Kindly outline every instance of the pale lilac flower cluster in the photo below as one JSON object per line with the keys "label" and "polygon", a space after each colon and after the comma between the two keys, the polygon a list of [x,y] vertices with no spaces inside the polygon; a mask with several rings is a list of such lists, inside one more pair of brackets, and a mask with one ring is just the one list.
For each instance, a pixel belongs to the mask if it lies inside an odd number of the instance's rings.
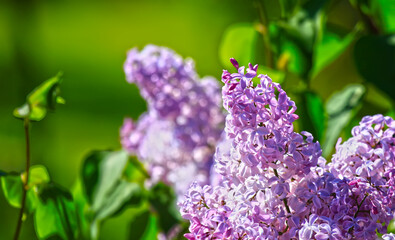
{"label": "pale lilac flower cluster", "polygon": [[126,119],[121,130],[121,141],[124,148],[145,164],[151,176],[150,183],[161,181],[174,186],[177,193],[183,194],[194,179],[202,183],[208,183],[208,177],[216,144],[220,137],[223,130],[224,116],[221,107],[220,89],[216,80],[211,77],[199,78],[195,70],[193,61],[189,59],[185,60],[168,48],[147,45],[141,52],[136,48],[129,51],[124,67],[127,81],[137,85],[143,98],[147,101],[148,111],[140,117],[138,121],[134,122],[130,119]]}
{"label": "pale lilac flower cluster", "polygon": [[383,235],[382,239],[385,240],[395,240],[395,234],[391,233]]}
{"label": "pale lilac flower cluster", "polygon": [[[221,184],[216,186],[192,184],[180,206],[182,216],[190,222],[190,232],[185,235],[188,239],[315,239],[319,240],[332,239],[378,239],[376,232],[385,233],[389,222],[394,216],[394,162],[395,128],[394,121],[390,118],[379,115],[364,118],[359,126],[353,129],[353,137],[345,143],[337,145],[337,152],[333,157],[332,163],[327,165],[318,142],[314,142],[311,134],[303,131],[301,135],[293,131],[293,121],[299,118],[295,114],[296,107],[281,87],[265,75],[259,75],[260,83],[254,86],[253,79],[256,75],[257,66],[239,67],[237,62],[232,58],[233,65],[238,69],[238,73],[231,73],[224,71],[222,79],[225,84],[222,93],[225,107],[228,112],[225,130],[228,139],[218,147],[215,156],[216,171],[222,176]],[[383,239],[392,239],[392,234],[383,235]]]}

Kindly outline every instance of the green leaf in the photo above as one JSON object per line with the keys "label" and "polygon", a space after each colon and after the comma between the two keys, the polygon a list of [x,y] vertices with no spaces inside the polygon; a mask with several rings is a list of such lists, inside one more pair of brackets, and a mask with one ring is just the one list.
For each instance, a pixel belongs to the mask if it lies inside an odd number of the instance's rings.
{"label": "green leaf", "polygon": [[368,81],[374,84],[393,99],[395,99],[395,84],[392,83],[395,81],[395,35],[381,36],[375,36],[372,35],[368,36],[364,36],[357,41],[354,48],[354,59],[359,73]]}
{"label": "green leaf", "polygon": [[[30,188],[36,185],[50,182],[50,179],[49,174],[46,168],[47,167],[45,167],[41,165],[34,165],[30,167],[29,182],[28,186]],[[25,171],[22,175],[22,179],[25,179],[26,177],[26,173]]]}
{"label": "green leaf", "polygon": [[311,54],[305,51],[301,48],[300,44],[295,41],[291,39],[289,39],[283,43],[282,48],[283,54],[288,55],[289,59],[288,70],[301,76],[306,78],[309,71],[311,67]]}
{"label": "green leaf", "polygon": [[21,206],[22,193],[23,185],[20,175],[15,173],[10,173],[5,176],[1,177],[1,183],[3,192],[5,197],[10,205],[17,208],[20,208]]}
{"label": "green leaf", "polygon": [[[281,83],[284,81],[285,77],[285,73],[281,71],[279,71],[269,68],[265,66],[260,65],[258,68],[257,72],[257,76],[261,74],[268,75],[274,82],[282,84]],[[260,84],[260,79],[256,78],[255,78],[252,80],[256,83],[254,84]]]}
{"label": "green leaf", "polygon": [[323,135],[325,130],[325,121],[324,108],[322,100],[318,95],[312,92],[306,92],[305,96],[306,100],[307,110],[308,115],[311,120],[314,130],[315,135],[314,135],[317,139],[321,141],[323,139]]}
{"label": "green leaf", "polygon": [[[39,239],[75,239],[77,232],[77,222],[73,200],[70,193],[58,186],[50,182],[48,171],[43,165],[30,166],[26,205],[26,213],[34,213],[34,219],[37,235]],[[13,206],[19,208],[21,207],[23,188],[23,184],[22,179],[26,179],[26,173],[19,174],[15,173],[11,173],[1,177],[1,182],[3,191],[8,202]]]}
{"label": "green leaf", "polygon": [[13,113],[15,117],[22,119],[28,118],[30,120],[34,121],[38,121],[42,120],[45,116],[48,110],[54,110],[57,103],[65,104],[65,100],[60,96],[60,92],[59,85],[61,82],[61,73],[57,74],[59,75],[47,80],[40,85],[36,88],[28,95],[26,99],[26,103],[20,107],[15,109]]}
{"label": "green leaf", "polygon": [[245,66],[249,64],[247,63],[253,62],[255,55],[255,47],[259,34],[255,29],[252,23],[237,23],[227,28],[224,34],[220,44],[219,53],[219,57],[222,64],[226,69],[233,69],[233,66],[230,62],[230,58],[235,58],[239,62],[240,66]]}
{"label": "green leaf", "polygon": [[179,212],[176,206],[176,197],[173,191],[170,187],[163,183],[159,183],[152,187],[149,193],[149,201],[156,211],[158,213],[160,229],[166,233],[170,230],[177,224],[181,222],[181,217]]}
{"label": "green leaf", "polygon": [[389,225],[388,228],[388,233],[395,233],[395,220],[392,220]]}
{"label": "green leaf", "polygon": [[280,57],[286,55],[288,60],[287,66],[289,71],[301,76],[304,80],[308,80],[312,68],[313,54],[313,46],[322,33],[322,28],[324,16],[325,15],[323,9],[326,2],[325,0],[312,0],[310,1],[305,1],[301,7],[288,21],[280,20],[271,24],[269,29],[275,52],[277,53],[277,62],[282,58]]}
{"label": "green leaf", "polygon": [[157,236],[159,232],[159,230],[157,226],[157,218],[150,211],[146,210],[139,214],[140,215],[135,216],[131,222],[130,226],[129,240],[144,240],[157,239]]}
{"label": "green leaf", "polygon": [[[129,205],[136,205],[141,203],[142,196],[143,192],[141,187],[145,178],[142,174],[138,175],[139,171],[135,171],[131,169],[129,158],[128,154],[124,151],[95,151],[88,156],[83,164],[82,173],[82,182],[86,197],[90,206],[87,217],[91,223],[91,234],[92,238],[97,238],[99,229],[98,228],[101,221],[118,213],[124,208]],[[135,176],[130,176],[131,173],[135,173]],[[125,177],[125,172],[130,175]]]}
{"label": "green leaf", "polygon": [[297,0],[281,0],[279,1],[281,12],[282,19],[283,18],[288,18],[294,14],[295,10],[298,5],[299,1]]}
{"label": "green leaf", "polygon": [[[18,208],[21,208],[22,197],[23,191],[23,184],[22,179],[26,178],[26,173],[19,174],[15,173],[10,173],[1,177],[1,183],[2,187],[5,197],[11,206]],[[27,194],[26,209],[27,213],[31,213],[35,210],[37,202],[36,190],[37,186],[41,184],[48,183],[50,180],[47,170],[44,166],[39,165],[35,165],[30,167],[30,172],[28,188]]]}
{"label": "green leaf", "polygon": [[79,233],[82,239],[90,239],[90,225],[89,221],[85,215],[85,214],[88,210],[89,206],[88,201],[85,196],[84,193],[82,184],[80,179],[78,179],[72,188],[72,194],[74,201],[77,216],[78,220],[78,225]]}
{"label": "green leaf", "polygon": [[327,28],[324,32],[321,40],[316,44],[314,53],[313,70],[312,75],[314,76],[319,73],[322,69],[331,63],[341,55],[353,41],[355,37],[358,30],[357,29],[347,34],[342,34],[337,31]]}
{"label": "green leaf", "polygon": [[323,154],[325,158],[333,151],[334,145],[344,127],[349,123],[359,110],[360,104],[365,93],[365,87],[359,84],[350,84],[343,89],[339,92],[337,92],[331,96],[326,105],[326,110],[328,117],[328,122],[324,140],[323,149]]}
{"label": "green leaf", "polygon": [[123,173],[124,177],[124,178],[130,182],[140,182],[140,183],[144,182],[145,179],[150,177],[143,164],[137,158],[133,156],[134,157],[129,157],[129,162],[127,163]]}
{"label": "green leaf", "polygon": [[373,22],[367,25],[372,25],[376,28],[381,32],[386,33],[394,33],[395,29],[395,14],[394,16],[395,8],[395,2],[390,0],[350,0],[351,4],[358,9],[365,15],[366,21],[370,21]]}
{"label": "green leaf", "polygon": [[395,31],[395,1],[383,0],[378,0],[374,1],[371,1],[380,9],[378,9],[382,27],[386,33],[394,33]]}
{"label": "green leaf", "polygon": [[106,198],[105,201],[96,204],[92,206],[92,210],[96,213],[95,217],[98,221],[114,215],[126,204],[128,204],[131,198],[136,195],[141,196],[142,193],[139,185],[135,183],[131,183],[124,181],[120,181],[111,191],[110,188],[106,195],[101,196]]}
{"label": "green leaf", "polygon": [[78,232],[78,227],[76,211],[73,201],[72,195],[68,191],[56,184],[50,183],[41,186],[39,190],[39,199],[34,216],[34,221],[37,235],[39,239],[57,238],[60,239],[76,239]]}
{"label": "green leaf", "polygon": [[296,74],[303,77],[303,78],[307,79],[308,74],[311,67],[312,55],[310,51],[306,50],[304,45],[302,41],[296,37],[292,35],[292,29],[287,23],[283,22],[277,22],[270,25],[270,32],[273,47],[277,57],[277,66],[282,65],[281,69],[282,68],[286,68],[286,70]]}
{"label": "green leaf", "polygon": [[394,119],[395,119],[395,109],[391,108],[393,109],[391,109],[384,115],[389,116]]}
{"label": "green leaf", "polygon": [[288,22],[280,24],[287,32],[291,36],[300,43],[301,47],[307,51],[311,52],[317,37],[321,34],[324,15],[324,11],[323,10],[327,1],[325,0],[309,0],[311,1],[306,1],[292,18],[290,18]]}

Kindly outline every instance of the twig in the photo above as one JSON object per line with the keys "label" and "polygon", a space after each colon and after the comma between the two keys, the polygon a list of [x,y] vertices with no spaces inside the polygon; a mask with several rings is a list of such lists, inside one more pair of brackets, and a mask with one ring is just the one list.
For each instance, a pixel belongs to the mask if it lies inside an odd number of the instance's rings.
{"label": "twig", "polygon": [[23,216],[25,209],[26,198],[28,187],[29,178],[30,164],[30,151],[29,130],[29,123],[30,123],[28,118],[24,118],[24,128],[26,144],[26,177],[24,182],[22,177],[22,179],[23,183],[21,207],[19,214],[18,222],[17,225],[14,237],[14,240],[18,240],[23,220]]}
{"label": "twig", "polygon": [[271,48],[271,44],[268,27],[268,23],[269,21],[262,2],[258,0],[257,2],[256,0],[256,4],[258,11],[258,13],[262,29],[260,29],[260,33],[262,34],[264,43],[266,60],[266,64],[269,68],[273,68],[273,62]]}

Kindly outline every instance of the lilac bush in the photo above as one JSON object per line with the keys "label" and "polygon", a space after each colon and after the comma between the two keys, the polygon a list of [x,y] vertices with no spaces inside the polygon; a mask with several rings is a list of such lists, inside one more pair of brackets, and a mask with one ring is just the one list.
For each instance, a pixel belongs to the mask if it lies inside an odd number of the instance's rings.
{"label": "lilac bush", "polygon": [[208,183],[210,170],[213,162],[212,157],[215,151],[215,147],[223,131],[224,115],[221,108],[220,88],[215,78],[209,77],[199,78],[194,67],[194,62],[190,59],[185,60],[168,48],[147,45],[141,52],[136,48],[129,51],[124,65],[127,81],[137,85],[143,98],[147,101],[148,110],[135,122],[130,119],[126,119],[121,130],[121,141],[124,148],[145,164],[151,177],[148,185],[161,181],[174,186],[177,193],[182,197],[190,184],[194,180],[204,184]]}
{"label": "lilac bush", "polygon": [[[235,59],[230,60],[239,72],[230,74],[227,70],[223,72],[222,80],[225,84],[222,89],[223,105],[228,112],[225,129],[226,138],[215,154],[215,169],[221,177],[219,185],[202,185],[195,182],[190,187],[183,201],[179,203],[181,214],[185,219],[190,221],[189,233],[184,236],[190,239],[372,239],[378,239],[377,233],[386,233],[389,222],[394,217],[395,205],[394,185],[395,165],[395,123],[393,119],[379,115],[365,117],[352,131],[352,138],[342,144],[340,139],[336,147],[336,151],[329,164],[321,155],[320,145],[309,132],[296,133],[293,128],[293,122],[299,117],[295,114],[296,106],[279,84],[275,83],[266,75],[256,76],[258,66],[239,67]],[[382,239],[394,239],[393,234],[385,234]],[[255,77],[259,77],[260,83],[254,86],[253,81]]]}

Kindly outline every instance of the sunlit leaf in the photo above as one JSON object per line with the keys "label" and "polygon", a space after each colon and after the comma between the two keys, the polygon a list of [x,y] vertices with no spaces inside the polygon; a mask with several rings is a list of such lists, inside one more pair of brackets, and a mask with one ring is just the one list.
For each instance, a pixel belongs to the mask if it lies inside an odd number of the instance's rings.
{"label": "sunlit leaf", "polygon": [[11,206],[18,208],[22,207],[21,206],[22,193],[23,185],[20,175],[15,173],[10,173],[5,176],[1,177],[1,183],[3,192],[5,197]]}
{"label": "sunlit leaf", "polygon": [[37,235],[39,239],[47,239],[51,237],[55,237],[61,239],[76,239],[78,232],[77,216],[72,196],[69,192],[56,184],[50,183],[41,186],[39,192],[39,199],[34,216],[34,221]]}
{"label": "sunlit leaf", "polygon": [[355,38],[357,30],[351,32],[345,35],[342,35],[330,29],[326,29],[323,34],[322,39],[316,45],[314,53],[313,70],[313,76],[320,72],[321,70],[332,62],[344,52],[350,44]]}
{"label": "sunlit leaf", "polygon": [[[22,207],[21,206],[23,190],[23,184],[22,179],[25,179],[26,173],[21,174],[13,173],[5,174],[5,175],[1,177],[1,183],[3,192],[7,200],[11,206],[18,208]],[[26,204],[26,209],[27,213],[31,213],[35,210],[37,202],[37,197],[35,191],[37,185],[50,182],[50,179],[47,170],[44,166],[39,165],[35,165],[30,167],[30,172]]]}
{"label": "sunlit leaf", "polygon": [[334,150],[334,145],[343,129],[352,119],[355,115],[359,109],[362,98],[365,92],[365,87],[359,84],[352,84],[347,86],[342,90],[333,94],[326,104],[326,110],[328,117],[327,129],[326,130],[323,147],[323,155],[326,157]]}
{"label": "sunlit leaf", "polygon": [[395,1],[383,0],[377,0],[372,2],[377,5],[381,21],[382,27],[386,33],[394,33],[395,31]]}
{"label": "sunlit leaf", "polygon": [[395,99],[395,84],[392,83],[395,81],[395,35],[381,36],[368,35],[361,38],[356,42],[354,49],[354,59],[359,73],[368,81],[374,84],[384,92],[394,99]]}
{"label": "sunlit leaf", "polygon": [[123,173],[124,178],[128,180],[130,182],[140,182],[142,183],[145,179],[150,177],[143,164],[135,157],[129,157],[129,162],[127,163]]}
{"label": "sunlit leaf", "polygon": [[384,115],[389,116],[394,119],[395,119],[395,109],[391,109]]}
{"label": "sunlit leaf", "polygon": [[[252,23],[239,23],[231,26],[226,30],[222,39],[220,46],[219,55],[222,65],[227,69],[232,69],[235,67],[230,63],[230,58],[235,58],[241,66],[246,66],[250,63],[255,62],[256,54],[261,54],[257,52],[256,44],[259,36],[259,34]],[[272,69],[260,64],[258,70],[258,74],[266,74],[270,76],[272,80],[279,83],[283,82],[285,74],[283,72]]]}
{"label": "sunlit leaf", "polygon": [[[48,172],[47,168],[41,165],[34,165],[30,167],[29,182],[28,186],[30,188],[36,185],[44,183],[49,183],[50,181],[49,173]],[[21,175],[23,180],[24,179],[26,178],[26,172],[25,172]]]}
{"label": "sunlit leaf", "polygon": [[388,228],[388,233],[395,233],[395,220],[392,220],[389,225]]}
{"label": "sunlit leaf", "polygon": [[149,200],[152,205],[158,214],[159,216],[159,224],[161,229],[166,233],[173,227],[181,221],[181,217],[179,212],[176,206],[176,197],[173,191],[170,187],[163,183],[159,183],[152,187],[149,194]]}
{"label": "sunlit leaf", "polygon": [[61,82],[61,74],[59,74],[52,78],[47,80],[40,85],[36,88],[28,95],[26,99],[26,103],[20,107],[14,110],[14,116],[18,118],[23,119],[27,118],[33,121],[38,121],[42,120],[45,116],[48,110],[54,110],[57,103],[65,104],[65,100],[60,96],[60,92],[59,85]]}
{"label": "sunlit leaf", "polygon": [[[257,74],[258,75],[262,74],[264,75],[268,75],[273,81],[277,83],[281,83],[283,82],[285,77],[285,73],[280,71],[275,70],[261,65],[258,67]],[[255,84],[259,84],[260,83],[260,79],[258,78],[254,78]]]}
{"label": "sunlit leaf", "polygon": [[255,45],[258,38],[259,34],[254,27],[252,23],[240,23],[229,26],[224,34],[220,44],[219,53],[219,57],[222,64],[226,69],[234,69],[233,65],[229,61],[230,58],[235,58],[240,64],[240,66],[245,66],[249,64],[247,63],[253,62],[255,55]]}

